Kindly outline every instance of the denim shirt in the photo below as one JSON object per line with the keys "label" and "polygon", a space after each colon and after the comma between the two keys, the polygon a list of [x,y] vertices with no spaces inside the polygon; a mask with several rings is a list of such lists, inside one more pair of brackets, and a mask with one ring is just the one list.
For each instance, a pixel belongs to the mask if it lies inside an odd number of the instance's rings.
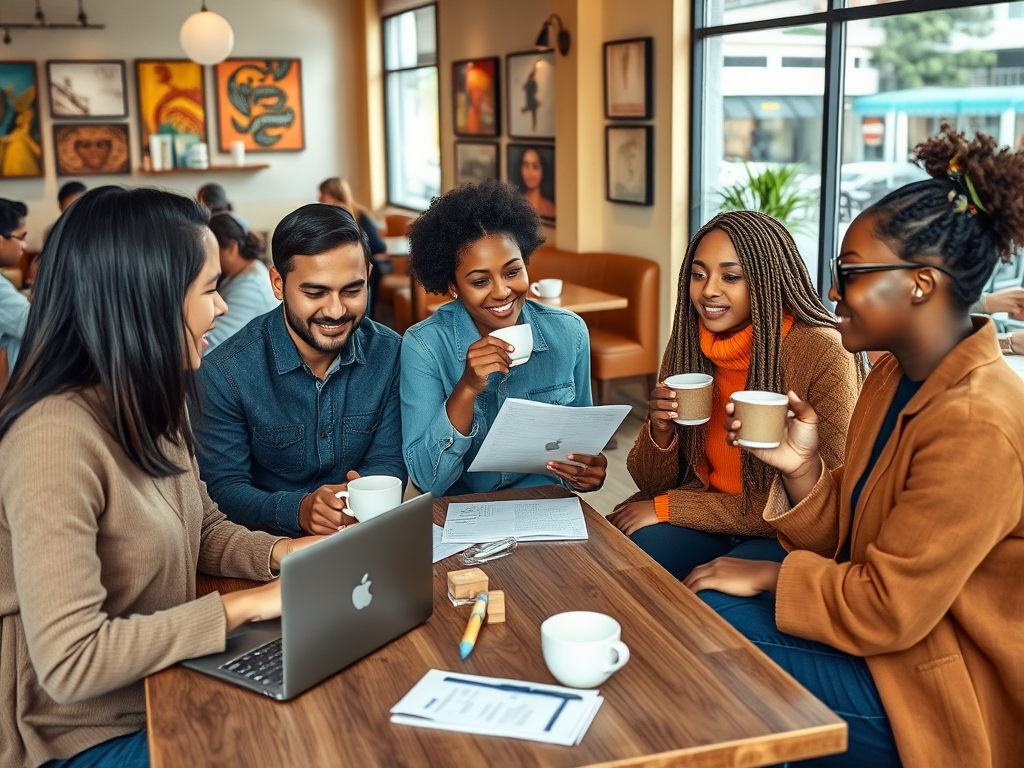
{"label": "denim shirt", "polygon": [[462,435],[450,422],[444,405],[464,372],[468,347],[482,337],[460,300],[439,307],[433,316],[411,327],[403,339],[401,351],[401,382],[403,451],[412,482],[420,489],[438,496],[484,492],[504,488],[533,486],[559,482],[553,475],[467,471],[507,397],[570,406],[592,406],[589,335],[583,320],[571,312],[526,301],[519,322],[531,324],[534,347],[529,362],[511,369],[507,375],[491,373],[485,390],[476,397],[470,435]]}
{"label": "denim shirt", "polygon": [[321,382],[306,365],[287,330],[281,307],[257,317],[204,358],[198,374],[202,412],[195,421],[198,465],[210,495],[231,521],[248,527],[291,536],[304,535],[297,520],[301,499],[324,484],[344,483],[349,469],[364,475],[390,475],[408,479],[402,460],[398,366],[401,339],[395,332],[364,318]]}
{"label": "denim shirt", "polygon": [[[21,340],[24,334],[30,307],[30,303],[15,287],[10,281],[0,275],[0,348],[6,348],[8,353],[9,370],[13,372],[20,348]],[[6,382],[0,381],[0,389]]]}

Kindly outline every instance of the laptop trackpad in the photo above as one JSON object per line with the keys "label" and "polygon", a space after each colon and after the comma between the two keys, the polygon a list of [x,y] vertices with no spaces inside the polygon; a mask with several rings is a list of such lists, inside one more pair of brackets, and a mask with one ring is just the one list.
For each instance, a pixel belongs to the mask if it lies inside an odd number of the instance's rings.
{"label": "laptop trackpad", "polygon": [[280,618],[266,621],[245,624],[235,629],[227,635],[225,651],[182,662],[184,666],[200,666],[204,669],[214,669],[224,663],[245,654],[258,647],[281,637],[281,623]]}

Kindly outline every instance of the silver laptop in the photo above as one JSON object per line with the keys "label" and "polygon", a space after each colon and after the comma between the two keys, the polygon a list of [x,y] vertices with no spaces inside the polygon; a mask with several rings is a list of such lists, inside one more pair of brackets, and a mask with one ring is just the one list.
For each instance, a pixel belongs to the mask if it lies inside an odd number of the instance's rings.
{"label": "silver laptop", "polygon": [[286,557],[281,567],[282,615],[278,620],[247,624],[228,634],[226,651],[182,662],[184,666],[280,700],[290,699],[429,619],[433,609],[432,559],[432,495],[424,494],[376,518],[354,526]]}

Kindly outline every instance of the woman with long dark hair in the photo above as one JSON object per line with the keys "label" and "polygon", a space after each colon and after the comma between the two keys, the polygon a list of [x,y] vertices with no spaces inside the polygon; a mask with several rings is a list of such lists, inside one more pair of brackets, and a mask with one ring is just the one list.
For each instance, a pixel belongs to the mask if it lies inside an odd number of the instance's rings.
{"label": "woman with long dark hair", "polygon": [[147,766],[143,677],[183,659],[223,650],[226,632],[246,622],[280,615],[280,583],[223,595],[213,593],[196,600],[196,568],[210,574],[268,581],[286,553],[317,538],[293,541],[251,531],[228,522],[207,495],[197,469],[186,405],[209,333],[226,308],[215,290],[220,271],[217,245],[200,204],[165,191],[104,187],[88,192],[58,220],[46,242],[21,356],[0,402],[0,692],[1,765],[77,765]]}

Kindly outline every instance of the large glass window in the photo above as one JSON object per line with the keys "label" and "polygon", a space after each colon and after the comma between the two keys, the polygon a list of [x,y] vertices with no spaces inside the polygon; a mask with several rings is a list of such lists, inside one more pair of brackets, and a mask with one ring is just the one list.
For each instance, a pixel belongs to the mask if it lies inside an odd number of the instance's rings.
{"label": "large glass window", "polygon": [[419,210],[427,208],[432,197],[440,194],[439,108],[436,21],[436,5],[429,5],[385,18],[383,22],[383,40],[386,140],[389,203]]}
{"label": "large glass window", "polygon": [[691,228],[695,230],[744,191],[782,190],[790,204],[781,208],[823,296],[828,289],[827,264],[854,216],[891,190],[926,175],[909,160],[912,148],[947,121],[966,132],[982,131],[1013,147],[1024,146],[1024,17],[1021,2],[981,4],[965,0],[963,7],[908,13],[902,0],[698,0],[695,31],[694,134]]}

